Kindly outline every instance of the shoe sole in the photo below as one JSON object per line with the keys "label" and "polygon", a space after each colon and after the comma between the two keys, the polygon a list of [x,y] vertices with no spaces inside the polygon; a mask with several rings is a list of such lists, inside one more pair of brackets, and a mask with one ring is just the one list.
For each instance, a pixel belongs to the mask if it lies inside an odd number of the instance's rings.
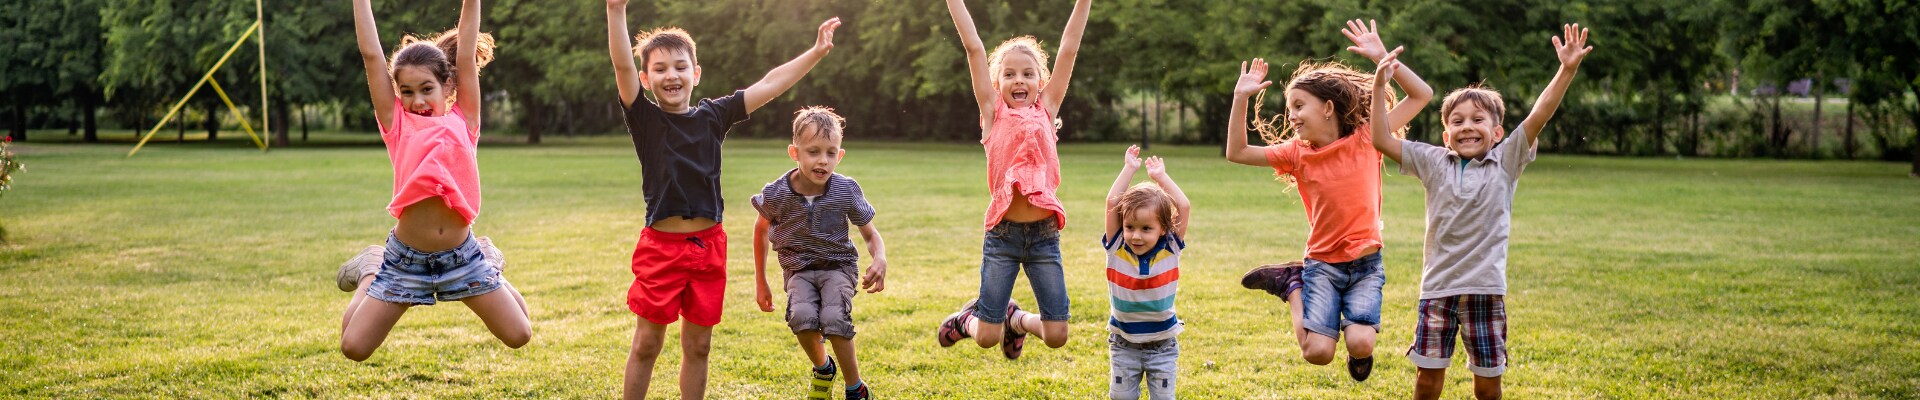
{"label": "shoe sole", "polygon": [[354,292],[358,287],[359,281],[365,276],[364,269],[361,265],[370,262],[369,258],[384,258],[384,246],[369,246],[342,264],[337,272],[336,281],[338,288],[345,292]]}
{"label": "shoe sole", "polygon": [[[966,313],[968,313],[976,307],[977,298],[968,300],[959,311],[951,314],[942,321],[941,326],[943,329],[953,321],[961,317]],[[951,347],[959,342],[959,339],[952,342],[946,342],[941,330],[936,328],[936,341],[943,347]],[[964,334],[964,326],[955,328]]]}

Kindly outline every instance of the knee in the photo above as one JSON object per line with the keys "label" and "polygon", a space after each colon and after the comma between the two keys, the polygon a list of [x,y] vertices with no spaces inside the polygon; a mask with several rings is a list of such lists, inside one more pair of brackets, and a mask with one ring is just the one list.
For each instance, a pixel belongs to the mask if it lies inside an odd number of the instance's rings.
{"label": "knee", "polygon": [[708,359],[711,351],[710,341],[702,340],[686,340],[683,336],[683,358],[696,361],[704,361]]}
{"label": "knee", "polygon": [[1502,397],[1501,391],[1499,387],[1481,387],[1477,386],[1475,389],[1475,397],[1480,400],[1496,400]]}
{"label": "knee", "polygon": [[630,358],[647,362],[651,362],[657,358],[662,349],[663,343],[659,342],[636,342],[630,350]]}
{"label": "knee", "polygon": [[1109,398],[1113,400],[1137,400],[1141,397],[1137,390],[1130,391],[1125,389],[1116,388],[1110,391]]}
{"label": "knee", "polygon": [[507,347],[514,349],[520,348],[530,342],[532,334],[530,328],[523,328],[501,336],[500,338]]}
{"label": "knee", "polygon": [[1315,365],[1328,365],[1333,361],[1335,352],[1331,346],[1304,345],[1302,349],[1302,356],[1308,362]]}
{"label": "knee", "polygon": [[1068,341],[1068,336],[1064,329],[1063,329],[1056,333],[1049,329],[1049,334],[1043,337],[1045,345],[1050,348],[1060,348],[1066,345]]}
{"label": "knee", "polygon": [[989,325],[983,323],[979,325],[981,331],[973,336],[977,345],[983,348],[990,348],[999,344],[1002,340],[1002,329],[998,326],[989,327]]}
{"label": "knee", "polygon": [[340,348],[343,355],[350,360],[357,362],[361,362],[369,358],[375,349],[373,346],[365,345],[348,341],[343,341]]}
{"label": "knee", "polygon": [[1416,387],[1422,389],[1439,389],[1444,382],[1445,376],[1445,369],[1435,369],[1419,368],[1416,380]]}

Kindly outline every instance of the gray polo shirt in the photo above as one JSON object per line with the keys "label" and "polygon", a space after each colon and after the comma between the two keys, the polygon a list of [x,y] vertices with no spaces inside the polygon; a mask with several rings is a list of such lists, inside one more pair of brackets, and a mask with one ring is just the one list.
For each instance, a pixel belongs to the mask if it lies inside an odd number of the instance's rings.
{"label": "gray polo shirt", "polygon": [[1525,134],[1516,131],[1478,160],[1465,160],[1449,149],[1409,140],[1403,141],[1401,173],[1420,179],[1426,192],[1426,226],[1420,296],[1422,300],[1472,294],[1504,295],[1506,291],[1505,273],[1512,207],[1520,173],[1535,159],[1536,147],[1528,142]]}
{"label": "gray polo shirt", "polygon": [[822,195],[810,199],[792,191],[790,177],[795,170],[790,170],[775,181],[764,186],[762,192],[751,197],[750,201],[762,217],[770,222],[768,238],[780,264],[786,271],[819,270],[842,270],[857,271],[858,253],[849,235],[849,225],[862,226],[869,224],[875,215],[875,211],[865,198],[862,190],[855,180],[837,173],[829,176]]}

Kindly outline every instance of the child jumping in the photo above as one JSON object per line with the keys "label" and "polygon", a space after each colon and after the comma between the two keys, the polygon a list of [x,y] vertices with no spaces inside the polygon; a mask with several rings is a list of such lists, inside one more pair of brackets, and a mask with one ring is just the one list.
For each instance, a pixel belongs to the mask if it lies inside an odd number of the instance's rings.
{"label": "child jumping", "polygon": [[[1289,303],[1295,337],[1307,362],[1324,366],[1334,359],[1336,341],[1345,333],[1349,376],[1363,382],[1371,373],[1385,276],[1380,253],[1381,156],[1374,150],[1368,124],[1370,98],[1390,100],[1391,92],[1371,91],[1371,76],[1334,63],[1322,64],[1303,63],[1288,83],[1285,98],[1286,122],[1280,132],[1261,131],[1269,146],[1248,147],[1246,133],[1248,98],[1272,83],[1264,80],[1268,64],[1257,58],[1244,65],[1235,88],[1227,139],[1226,159],[1237,163],[1269,167],[1297,186],[1311,227],[1303,263],[1264,266],[1248,271],[1242,279],[1242,286],[1266,291]],[[1432,97],[1432,89],[1403,66],[1395,77],[1408,96],[1388,111],[1385,120],[1388,131],[1400,131]],[[1343,32],[1356,44],[1348,49],[1375,61],[1389,56],[1374,30],[1353,20]]]}
{"label": "child jumping", "polygon": [[[662,28],[644,33],[629,42],[626,15],[627,0],[607,0],[608,41],[623,116],[641,166],[646,225],[636,243],[630,267],[635,278],[627,293],[627,307],[638,317],[625,373],[623,395],[629,399],[644,398],[668,325],[684,315],[688,321],[681,328],[682,360],[679,382],[682,398],[704,398],[713,326],[720,322],[725,288],[727,238],[721,225],[723,203],[720,190],[721,143],[730,128],[795,84],[833,49],[832,34],[840,24],[837,17],[821,23],[815,44],[799,57],[770,71],[759,82],[721,98],[694,100],[692,93],[702,75],[691,36],[679,28]],[[650,101],[639,96],[643,88],[653,95]]]}
{"label": "child jumping", "polygon": [[[1445,97],[1441,108],[1445,147],[1394,138],[1378,125],[1371,132],[1378,152],[1400,163],[1402,173],[1420,180],[1426,193],[1426,221],[1418,321],[1407,357],[1419,368],[1414,395],[1420,399],[1439,399],[1457,334],[1472,360],[1468,368],[1474,375],[1474,393],[1480,400],[1501,398],[1500,378],[1507,364],[1505,305],[1507,248],[1514,197],[1521,172],[1535,159],[1538,135],[1556,111],[1582,60],[1593,48],[1586,46],[1587,32],[1576,24],[1563,26],[1563,35],[1551,38],[1561,66],[1518,129],[1522,133],[1502,142],[1504,104],[1498,92],[1476,86],[1455,90]],[[1379,83],[1397,74],[1399,62],[1387,56],[1376,73],[1375,92],[1385,89]],[[1385,123],[1380,116],[1386,106],[1375,100],[1373,124]]]}
{"label": "child jumping", "polygon": [[[773,312],[772,299],[765,275],[765,258],[769,245],[777,253],[787,300],[785,318],[812,366],[809,398],[826,399],[837,370],[845,370],[845,399],[868,399],[870,390],[860,377],[853,339],[855,332],[851,316],[859,256],[848,234],[848,223],[857,226],[874,260],[863,278],[859,286],[874,294],[883,290],[886,271],[885,248],[876,226],[872,224],[875,213],[856,180],[833,172],[846,153],[841,146],[844,120],[826,107],[808,107],[799,111],[793,123],[792,140],[787,152],[797,165],[750,199],[760,216],[754,228],[755,300],[762,312]],[[831,344],[839,364],[822,349],[823,334]]]}
{"label": "child jumping", "polygon": [[[398,220],[383,249],[368,252],[341,266],[340,279],[357,281],[343,319],[341,351],[349,360],[364,361],[381,345],[399,319],[413,305],[433,305],[440,301],[461,301],[479,317],[491,333],[509,347],[518,349],[532,339],[529,315],[524,299],[502,276],[500,256],[474,238],[470,229],[481,208],[481,189],[475,152],[480,134],[483,95],[477,72],[492,58],[493,38],[479,32],[481,9],[480,0],[464,0],[457,29],[426,39],[407,36],[389,61],[380,44],[370,0],[353,1],[357,39],[378,124],[393,167],[393,195],[386,211]],[[369,263],[375,256],[382,260],[380,264]]]}
{"label": "child jumping", "polygon": [[[1001,345],[1002,355],[1013,360],[1021,356],[1026,334],[1037,334],[1050,348],[1065,346],[1068,336],[1070,311],[1059,247],[1059,231],[1065,227],[1066,213],[1056,193],[1060,180],[1055,119],[1067,90],[1092,0],[1077,0],[1062,38],[1055,67],[1049,72],[1047,57],[1034,37],[1024,36],[1005,41],[988,53],[962,0],[946,0],[967,55],[972,89],[980,115],[981,141],[987,154],[990,201],[985,214],[980,294],[941,322],[936,331],[938,344],[946,348],[969,336],[982,348]],[[1018,273],[1024,268],[1042,313],[1037,316],[1021,309],[1009,299]]]}
{"label": "child jumping", "polygon": [[[1108,254],[1106,275],[1110,290],[1109,347],[1111,374],[1109,397],[1113,399],[1139,399],[1143,384],[1154,400],[1175,398],[1179,349],[1176,337],[1185,327],[1175,313],[1174,300],[1178,292],[1179,264],[1190,219],[1190,201],[1166,173],[1164,163],[1158,156],[1142,160],[1138,157],[1139,147],[1133,146],[1127,150],[1123,167],[1106,198],[1105,234],[1102,238],[1103,250]],[[1153,184],[1143,183],[1128,188],[1136,171],[1144,165]]]}

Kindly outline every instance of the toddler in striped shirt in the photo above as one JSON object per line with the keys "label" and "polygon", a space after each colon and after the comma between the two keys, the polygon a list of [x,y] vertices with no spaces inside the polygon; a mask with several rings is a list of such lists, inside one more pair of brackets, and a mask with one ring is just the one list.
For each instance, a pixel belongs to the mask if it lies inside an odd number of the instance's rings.
{"label": "toddler in striped shirt", "polygon": [[[1190,201],[1166,173],[1163,160],[1157,157],[1140,160],[1138,146],[1131,146],[1126,153],[1124,166],[1106,198],[1105,229],[1102,244],[1107,256],[1106,274],[1110,292],[1109,349],[1112,375],[1109,397],[1116,399],[1138,399],[1143,382],[1152,399],[1173,399],[1179,349],[1175,338],[1184,328],[1175,312],[1174,300],[1178,290],[1179,258],[1185,246],[1184,239],[1190,217]],[[1152,182],[1129,186],[1136,171],[1144,166]]]}

